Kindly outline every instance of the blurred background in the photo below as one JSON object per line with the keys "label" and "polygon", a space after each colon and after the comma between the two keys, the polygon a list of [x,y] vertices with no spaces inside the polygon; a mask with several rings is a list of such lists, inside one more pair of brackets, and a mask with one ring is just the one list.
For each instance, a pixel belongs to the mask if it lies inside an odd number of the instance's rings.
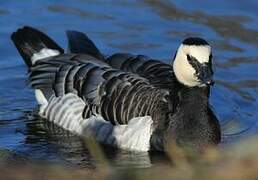
{"label": "blurred background", "polygon": [[[26,76],[27,70],[19,54],[10,40],[10,34],[23,26],[28,25],[40,29],[49,35],[63,47],[67,48],[67,41],[65,35],[65,30],[76,30],[84,32],[92,39],[104,54],[109,55],[115,52],[129,52],[135,54],[142,54],[170,63],[179,45],[184,38],[191,36],[197,36],[205,38],[213,48],[213,58],[216,82],[212,89],[210,101],[222,125],[223,141],[219,148],[224,148],[236,143],[241,139],[253,136],[258,133],[258,102],[258,8],[258,2],[254,0],[245,1],[223,0],[197,0],[193,2],[182,0],[146,0],[141,1],[127,0],[65,0],[61,1],[53,0],[30,0],[24,1],[12,0],[6,1],[0,0],[0,112],[0,152],[11,153],[12,157],[20,159],[37,160],[89,168],[95,165],[88,151],[79,138],[43,120],[36,116],[37,108],[33,92],[28,85]],[[149,167],[161,162],[166,164],[166,158],[162,156],[153,156],[148,153],[139,153],[108,149],[105,153],[107,157],[114,166],[121,167],[129,165],[135,167]]]}

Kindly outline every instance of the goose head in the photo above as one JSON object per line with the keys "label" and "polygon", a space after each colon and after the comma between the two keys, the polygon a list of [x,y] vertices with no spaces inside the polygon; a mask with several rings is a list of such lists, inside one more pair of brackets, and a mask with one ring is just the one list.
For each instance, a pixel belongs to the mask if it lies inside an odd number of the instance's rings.
{"label": "goose head", "polygon": [[212,54],[210,45],[203,39],[196,37],[191,37],[184,40],[179,47],[175,56],[175,58],[173,64],[173,69],[176,77],[179,82],[184,85],[190,87],[196,87],[208,86],[213,84],[213,78],[212,80],[213,75],[212,64]]}

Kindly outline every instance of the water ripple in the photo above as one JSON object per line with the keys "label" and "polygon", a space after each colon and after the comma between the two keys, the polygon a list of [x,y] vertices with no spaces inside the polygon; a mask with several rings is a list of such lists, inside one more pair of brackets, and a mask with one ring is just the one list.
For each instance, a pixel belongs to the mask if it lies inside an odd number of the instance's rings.
{"label": "water ripple", "polygon": [[93,12],[89,12],[78,8],[65,6],[63,5],[51,5],[47,7],[48,11],[56,13],[68,14],[78,16],[82,18],[93,18],[99,20],[110,20],[114,19],[113,17],[105,14]]}
{"label": "water ripple", "polygon": [[236,15],[212,15],[199,11],[191,11],[180,9],[174,4],[170,1],[160,0],[162,1],[150,0],[145,0],[144,3],[149,6],[159,15],[165,19],[176,21],[181,20],[189,21],[191,22],[205,25],[209,27],[217,33],[221,35],[222,37],[233,38],[243,41],[248,43],[257,44],[258,30],[247,28],[245,27],[244,23],[249,23],[253,20],[251,17]]}

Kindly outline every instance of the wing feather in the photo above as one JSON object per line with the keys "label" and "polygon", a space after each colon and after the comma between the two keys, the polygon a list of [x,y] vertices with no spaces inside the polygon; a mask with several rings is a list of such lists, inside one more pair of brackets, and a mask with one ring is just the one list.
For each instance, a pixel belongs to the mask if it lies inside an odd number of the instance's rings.
{"label": "wing feather", "polygon": [[[31,68],[30,78],[32,86],[36,88],[48,88],[52,92],[54,96],[59,97],[69,93],[73,93],[79,97],[85,102],[85,106],[81,113],[82,117],[87,118],[95,114],[99,114],[105,119],[115,125],[120,124],[126,124],[134,117],[150,115],[158,101],[160,101],[165,94],[166,90],[159,89],[151,84],[149,79],[139,76],[139,75],[113,68],[104,63],[97,64],[97,61],[92,62],[85,60],[76,60],[75,56],[68,55],[67,57],[63,54],[47,61],[44,60],[38,61],[35,67]],[[163,65],[161,65],[155,61],[156,64],[148,63],[140,63],[141,65],[147,67],[146,71],[157,72],[154,66],[163,67]],[[52,112],[57,111],[56,107],[48,107],[49,114],[51,115],[50,119],[54,119],[58,115],[59,119],[62,115],[62,112],[56,115]],[[139,66],[139,67],[135,69],[140,69],[139,63],[135,60],[130,63],[126,63],[122,65],[129,69]],[[134,66],[131,64],[137,64]]]}
{"label": "wing feather", "polygon": [[117,53],[107,58],[106,61],[109,65],[115,68],[128,72],[134,73],[140,76],[149,80],[150,84],[159,88],[166,89],[166,90],[171,89],[171,85],[172,85],[172,87],[176,80],[173,71],[172,66],[163,62],[157,60],[153,60],[146,56],[140,55],[137,56],[129,54]]}

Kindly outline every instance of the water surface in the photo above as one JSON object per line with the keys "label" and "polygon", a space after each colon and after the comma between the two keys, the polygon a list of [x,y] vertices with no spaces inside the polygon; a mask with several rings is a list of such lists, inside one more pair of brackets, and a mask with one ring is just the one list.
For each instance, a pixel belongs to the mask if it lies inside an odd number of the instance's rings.
{"label": "water surface", "polygon": [[[26,75],[27,71],[20,56],[10,40],[10,34],[21,26],[28,25],[38,28],[47,33],[65,48],[66,46],[65,30],[79,30],[87,33],[94,41],[104,54],[110,54],[114,52],[130,52],[136,54],[144,54],[161,60],[170,63],[178,46],[183,39],[189,36],[199,36],[208,40],[213,48],[216,83],[211,92],[211,104],[218,117],[223,128],[223,140],[222,147],[238,141],[243,138],[257,134],[258,130],[258,116],[257,112],[258,106],[258,55],[257,51],[258,45],[258,2],[254,0],[244,1],[227,1],[219,0],[215,2],[211,0],[207,1],[196,0],[194,4],[186,0],[166,1],[147,0],[143,1],[79,0],[65,0],[61,1],[39,0],[17,1],[11,0],[9,1],[0,1],[0,53],[1,57],[0,68],[0,146],[26,158],[34,160],[43,160],[49,162],[60,163],[70,166],[80,166],[90,168],[94,166],[94,162],[87,149],[81,139],[41,119],[36,116],[37,108],[33,92],[27,84]],[[107,148],[105,153],[113,165],[120,167],[130,165],[134,167],[149,167],[161,162],[166,163],[162,157],[151,156],[147,153],[141,153],[122,151]]]}

